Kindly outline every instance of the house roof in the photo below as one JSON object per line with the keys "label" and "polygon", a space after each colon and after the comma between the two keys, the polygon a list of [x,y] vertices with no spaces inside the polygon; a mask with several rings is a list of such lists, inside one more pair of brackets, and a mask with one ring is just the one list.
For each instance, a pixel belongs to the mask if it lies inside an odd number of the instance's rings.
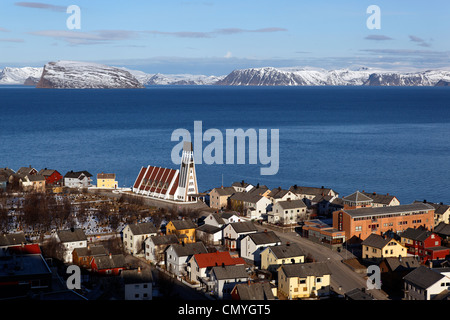
{"label": "house roof", "polygon": [[195,254],[193,257],[197,263],[199,268],[204,268],[216,266],[227,265],[244,265],[245,263],[244,258],[232,258],[228,251],[221,252],[217,251],[212,253],[205,253]]}
{"label": "house roof", "polygon": [[22,167],[18,169],[16,173],[20,175],[25,175],[30,174],[33,170],[37,170],[36,169],[29,167]]}
{"label": "house roof", "polygon": [[237,214],[228,212],[224,212],[220,214],[220,217],[223,219],[227,219],[227,220],[234,216],[237,216],[235,215]]}
{"label": "house roof", "polygon": [[242,201],[252,203],[256,203],[264,197],[257,193],[241,192],[237,192],[230,196],[230,200]]}
{"label": "house roof", "polygon": [[373,199],[362,193],[358,191],[355,192],[343,198],[344,201],[354,202],[358,203],[359,202],[373,202]]}
{"label": "house roof", "polygon": [[242,181],[240,182],[236,182],[232,183],[232,186],[235,187],[241,187],[245,188],[249,186],[251,184],[244,182],[246,181]]}
{"label": "house roof", "polygon": [[31,181],[45,181],[45,177],[43,175],[39,174],[36,174],[32,175],[27,175],[28,179]]}
{"label": "house roof", "polygon": [[240,278],[247,278],[248,274],[244,265],[233,265],[225,266],[227,265],[223,266],[216,266],[212,268],[211,273],[212,274],[214,274],[215,278],[219,280],[231,279]]}
{"label": "house roof", "polygon": [[438,214],[443,214],[449,210],[450,208],[450,206],[442,203],[435,203],[429,202],[425,200],[423,201],[416,201],[413,203],[426,203],[434,207],[435,209],[435,213]]}
{"label": "house roof", "polygon": [[363,194],[371,198],[375,204],[376,203],[385,205],[389,205],[395,197],[395,196],[387,194],[381,194],[374,192],[371,193],[363,192]]}
{"label": "house roof", "polygon": [[302,278],[310,276],[316,276],[331,275],[330,269],[327,263],[323,262],[314,262],[310,263],[289,264],[281,265],[280,267],[286,275],[288,277],[298,277]]}
{"label": "house roof", "polygon": [[387,265],[392,271],[397,272],[412,269],[414,269],[420,266],[420,260],[415,257],[403,257],[399,258],[395,257],[389,257],[384,259],[384,260]]}
{"label": "house roof", "polygon": [[222,225],[226,223],[225,222],[222,217],[218,213],[214,212],[209,215],[210,219],[214,219],[217,223]]}
{"label": "house roof", "polygon": [[268,249],[269,251],[270,249],[277,259],[282,259],[296,257],[300,256],[304,256],[305,254],[303,250],[298,244],[294,243],[291,244],[286,244],[274,246],[269,247]]}
{"label": "house roof", "polygon": [[7,178],[8,177],[14,174],[15,173],[14,170],[13,170],[9,168],[5,167],[6,168],[0,168],[0,173],[4,174]]}
{"label": "house roof", "polygon": [[281,206],[281,208],[285,210],[292,209],[300,208],[304,208],[306,207],[305,203],[301,200],[290,200],[286,201],[280,201],[275,204]]}
{"label": "house roof", "polygon": [[381,249],[383,248],[393,239],[389,238],[385,238],[382,236],[377,234],[373,234],[373,233],[369,235],[361,244],[367,246]]}
{"label": "house roof", "polygon": [[269,282],[252,282],[250,283],[240,283],[235,286],[235,290],[236,290],[240,300],[274,300],[275,298],[272,291],[271,286]]}
{"label": "house roof", "polygon": [[87,238],[83,230],[79,228],[74,228],[67,230],[63,230],[57,231],[57,234],[61,242],[65,243],[65,242],[86,241],[87,241]]}
{"label": "house roof", "polygon": [[49,169],[45,168],[46,169],[42,169],[37,173],[45,177],[49,177],[50,176],[54,173],[56,172],[59,173],[58,171],[53,169]]}
{"label": "house roof", "polygon": [[290,191],[297,194],[318,195],[326,195],[332,191],[332,189],[323,187],[319,188],[318,187],[314,187],[300,186],[294,185],[289,188]]}
{"label": "house roof", "polygon": [[443,222],[441,222],[434,228],[434,232],[440,234],[447,236],[450,236],[450,224],[447,224]]}
{"label": "house roof", "polygon": [[444,277],[443,275],[433,269],[427,267],[421,266],[408,273],[403,279],[413,284],[417,287],[424,289],[428,288]]}
{"label": "house roof", "polygon": [[279,187],[271,190],[271,191],[268,195],[268,197],[275,198],[273,199],[278,199],[283,197],[287,194],[288,194],[290,190],[283,189],[280,187]]}
{"label": "house roof", "polygon": [[83,175],[89,178],[90,177],[92,177],[92,173],[91,175],[88,171],[79,171],[73,172],[75,171],[70,171],[65,174],[64,178],[76,178],[81,179],[79,178]]}
{"label": "house roof", "polygon": [[125,256],[122,254],[118,254],[114,255],[112,254],[108,254],[110,255],[102,256],[98,256],[94,257],[94,259],[98,269],[101,270],[106,269],[121,268],[125,267]]}
{"label": "house roof", "polygon": [[171,222],[175,228],[177,230],[194,229],[196,228],[196,225],[190,220],[171,220]]}
{"label": "house roof", "polygon": [[351,300],[374,300],[374,298],[370,295],[364,291],[363,291],[359,288],[355,288],[345,293],[345,296]]}
{"label": "house roof", "polygon": [[130,224],[128,225],[131,231],[134,235],[141,235],[148,234],[157,233],[157,229],[156,228],[153,224],[152,222],[146,222],[144,223],[134,224]]}
{"label": "house roof", "polygon": [[153,280],[152,274],[150,269],[143,270],[141,269],[136,269],[132,270],[122,270],[121,272],[121,276],[124,281],[124,284],[132,284],[147,283],[151,283]]}
{"label": "house roof", "polygon": [[115,179],[116,175],[113,173],[101,173],[97,174],[97,179]]}
{"label": "house roof", "polygon": [[207,249],[206,248],[202,242],[196,242],[194,243],[189,243],[181,244],[177,243],[175,244],[171,244],[172,247],[178,257],[184,256],[188,256],[201,253],[207,253]]}
{"label": "house roof", "polygon": [[236,190],[232,187],[223,187],[219,188],[215,188],[211,191],[213,191],[217,192],[220,196],[229,196],[236,192]]}
{"label": "house roof", "polygon": [[264,231],[262,232],[251,233],[246,237],[250,237],[251,240],[257,245],[269,244],[274,243],[281,242],[280,238],[272,231]]}
{"label": "house roof", "polygon": [[426,240],[433,232],[426,230],[422,228],[408,228],[399,235],[403,238],[412,239],[410,240],[422,241]]}
{"label": "house roof", "polygon": [[12,233],[4,234],[0,236],[0,246],[8,246],[19,245],[23,243],[27,243],[27,241],[23,232],[19,232],[21,233]]}
{"label": "house roof", "polygon": [[176,235],[172,234],[169,235],[154,236],[150,236],[149,238],[151,242],[152,241],[155,245],[168,245],[178,243],[178,239]]}
{"label": "house roof", "polygon": [[108,250],[102,245],[92,245],[92,246],[77,248],[76,248],[73,250],[77,253],[78,257],[87,256],[91,256],[106,255],[108,254]]}
{"label": "house roof", "polygon": [[344,209],[343,211],[353,217],[374,216],[378,216],[391,214],[412,212],[434,210],[433,206],[423,203],[414,203],[412,204],[400,205],[396,206],[376,207],[369,207],[353,209]]}
{"label": "house roof", "polygon": [[204,232],[210,234],[215,234],[213,233],[221,232],[222,229],[218,227],[212,225],[204,224],[196,229],[199,231]]}
{"label": "house roof", "polygon": [[235,230],[236,233],[241,233],[254,232],[258,231],[258,230],[254,224],[250,221],[245,221],[243,222],[239,222],[231,223],[230,226],[231,227]]}

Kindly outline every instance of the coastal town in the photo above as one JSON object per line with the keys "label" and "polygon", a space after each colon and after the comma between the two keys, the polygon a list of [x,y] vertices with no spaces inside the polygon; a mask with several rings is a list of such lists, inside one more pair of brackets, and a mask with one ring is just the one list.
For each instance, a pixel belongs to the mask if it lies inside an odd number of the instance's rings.
{"label": "coastal town", "polygon": [[97,173],[95,177],[86,170],[61,173],[56,169],[25,167],[0,169],[0,300],[164,300],[168,299],[197,300],[441,300],[450,300],[450,205],[422,200],[404,204],[393,194],[382,194],[375,191],[356,190],[351,194],[340,195],[337,190],[323,186],[310,187],[295,184],[283,187],[262,185],[242,180],[227,186],[221,185],[205,192],[198,191],[192,144],[184,144],[180,169],[162,168],[149,165],[140,168],[131,188],[119,188],[115,173]]}

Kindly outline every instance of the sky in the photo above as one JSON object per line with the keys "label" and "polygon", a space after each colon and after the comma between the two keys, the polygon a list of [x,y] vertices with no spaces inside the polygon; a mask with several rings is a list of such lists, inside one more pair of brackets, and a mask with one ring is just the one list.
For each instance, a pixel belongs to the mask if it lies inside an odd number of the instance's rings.
{"label": "sky", "polygon": [[[48,61],[67,60],[87,61],[126,67],[150,73],[224,75],[236,69],[255,67],[311,67],[328,69],[368,67],[406,71],[450,68],[450,0],[418,0],[318,0],[314,1],[290,0],[146,0],[109,1],[101,0],[47,0],[43,2],[29,2],[0,0],[0,67],[42,66]],[[66,11],[71,6],[79,7],[79,11]],[[378,11],[367,11],[372,6],[376,6]]]}

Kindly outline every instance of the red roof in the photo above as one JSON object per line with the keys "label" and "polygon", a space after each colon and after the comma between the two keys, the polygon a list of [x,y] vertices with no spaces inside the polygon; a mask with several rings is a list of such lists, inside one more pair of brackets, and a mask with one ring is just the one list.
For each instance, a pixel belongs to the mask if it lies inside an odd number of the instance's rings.
{"label": "red roof", "polygon": [[[174,195],[178,186],[178,177],[177,170],[159,167],[149,166],[147,167],[142,167],[136,180],[134,184],[134,188],[141,190],[159,193]],[[169,190],[167,189],[173,181],[173,187]]]}
{"label": "red roof", "polygon": [[227,265],[225,266],[232,265],[241,265],[245,264],[244,258],[232,258],[228,250],[223,252],[203,253],[199,254],[195,254],[194,257],[198,264],[199,268],[211,267],[216,266]]}

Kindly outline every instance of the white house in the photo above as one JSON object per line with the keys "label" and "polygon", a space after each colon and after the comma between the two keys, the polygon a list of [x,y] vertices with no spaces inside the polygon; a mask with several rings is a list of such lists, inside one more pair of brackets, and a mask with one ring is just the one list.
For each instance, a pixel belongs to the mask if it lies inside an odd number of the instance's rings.
{"label": "white house", "polygon": [[290,190],[282,189],[281,187],[277,187],[279,188],[272,189],[270,193],[267,196],[271,201],[273,205],[279,201],[300,200],[301,199],[298,195],[294,193]]}
{"label": "white house", "polygon": [[72,228],[68,230],[57,231],[55,235],[56,240],[62,244],[64,248],[63,261],[66,263],[72,263],[72,253],[75,248],[83,248],[87,247],[87,238],[83,230],[78,228]]}
{"label": "white house", "polygon": [[145,223],[133,224],[127,224],[122,231],[123,242],[124,248],[127,252],[134,255],[142,252],[144,248],[143,244],[146,239],[151,236],[157,236],[157,230],[154,225],[150,221]]}
{"label": "white house", "polygon": [[255,233],[259,230],[254,226],[253,222],[246,221],[244,222],[239,222],[231,223],[225,226],[223,230],[223,244],[229,249],[234,250],[239,249],[240,241],[244,236],[251,233]]}
{"label": "white house", "polygon": [[144,240],[145,259],[155,264],[164,264],[165,260],[165,250],[169,245],[179,243],[177,236],[173,234],[169,235],[161,235],[151,236]]}
{"label": "white house", "polygon": [[140,267],[136,270],[121,270],[121,276],[123,280],[124,288],[124,296],[125,300],[152,300],[153,281],[152,274],[150,269],[142,271]]}
{"label": "white house", "polygon": [[229,266],[224,265],[220,266],[212,267],[211,274],[211,279],[213,283],[213,291],[215,295],[219,299],[229,299],[231,296],[231,292],[236,284],[243,283],[247,282],[249,279],[249,275],[244,265],[231,265]]}
{"label": "white house", "polygon": [[207,253],[207,249],[202,242],[196,242],[194,243],[172,244],[167,247],[165,253],[166,260],[165,258],[166,269],[171,273],[178,276],[187,275],[187,261],[195,254],[203,253]]}
{"label": "white house", "polygon": [[250,205],[247,209],[247,217],[251,219],[260,219],[269,212],[272,205],[272,201],[268,198],[260,195],[254,195],[248,201]]}
{"label": "white house", "polygon": [[235,258],[231,256],[230,252],[226,251],[221,252],[219,251],[215,251],[217,252],[196,254],[191,257],[188,262],[188,275],[191,281],[199,283],[207,287],[208,291],[211,289],[210,284],[210,273],[212,268],[216,266],[229,265],[245,265],[244,259],[240,258]]}
{"label": "white house", "polygon": [[432,300],[441,293],[450,290],[450,270],[441,268],[433,269],[424,266],[420,266],[409,273],[403,278],[404,282],[404,300]]}
{"label": "white house", "polygon": [[196,239],[201,241],[205,243],[205,244],[218,245],[222,243],[222,228],[215,226],[207,224],[204,224],[196,228],[195,233],[196,231]]}
{"label": "white house", "polygon": [[228,224],[238,222],[240,222],[244,220],[239,216],[233,213],[229,212],[225,212],[221,214],[220,215],[225,225]]}
{"label": "white house", "polygon": [[260,255],[263,250],[270,246],[275,246],[281,244],[281,239],[272,231],[262,231],[264,232],[251,233],[242,238],[240,248],[240,257],[253,261],[255,265],[260,266],[261,261],[261,257]]}
{"label": "white house", "polygon": [[66,173],[64,177],[64,186],[71,188],[87,188],[91,186],[92,181],[91,177],[93,175],[86,171],[79,171],[77,172],[71,171]]}
{"label": "white house", "polygon": [[232,187],[237,191],[235,192],[247,192],[254,188],[254,186],[248,183],[247,183],[243,180],[240,182],[236,182],[232,183]]}
{"label": "white house", "polygon": [[305,204],[302,200],[290,200],[286,201],[278,201],[273,205],[272,210],[268,214],[268,223],[275,223],[281,220],[285,224],[289,224],[296,223],[299,217],[305,217],[306,215],[307,206]]}

